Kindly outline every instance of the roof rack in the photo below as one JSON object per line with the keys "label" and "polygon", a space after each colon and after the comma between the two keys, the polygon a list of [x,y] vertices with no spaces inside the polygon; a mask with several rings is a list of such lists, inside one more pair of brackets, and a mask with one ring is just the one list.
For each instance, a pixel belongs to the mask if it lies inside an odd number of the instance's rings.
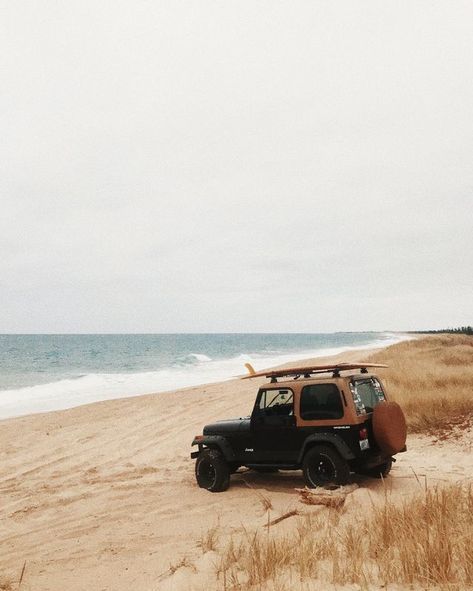
{"label": "roof rack", "polygon": [[248,379],[260,377],[270,378],[272,383],[277,382],[277,378],[286,377],[293,377],[297,380],[301,375],[305,378],[309,378],[313,375],[324,373],[333,373],[333,377],[339,377],[341,371],[360,369],[361,373],[368,373],[368,368],[387,368],[388,366],[384,364],[364,363],[342,363],[327,365],[314,365],[291,368],[258,372],[255,371],[251,364],[247,363],[245,365],[250,373],[241,379]]}

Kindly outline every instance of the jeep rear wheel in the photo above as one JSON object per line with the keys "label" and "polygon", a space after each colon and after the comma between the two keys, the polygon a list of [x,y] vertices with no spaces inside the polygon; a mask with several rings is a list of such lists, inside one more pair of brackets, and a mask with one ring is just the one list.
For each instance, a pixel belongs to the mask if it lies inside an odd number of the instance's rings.
{"label": "jeep rear wheel", "polygon": [[212,492],[219,492],[227,490],[229,486],[230,476],[230,470],[228,465],[220,451],[209,449],[203,451],[197,458],[195,466],[195,473],[197,482],[200,487]]}
{"label": "jeep rear wheel", "polygon": [[350,471],[348,464],[339,454],[336,450],[328,446],[315,446],[308,451],[305,456],[303,462],[303,473],[306,483],[309,488],[314,488],[332,483],[343,485],[347,483],[349,479]]}

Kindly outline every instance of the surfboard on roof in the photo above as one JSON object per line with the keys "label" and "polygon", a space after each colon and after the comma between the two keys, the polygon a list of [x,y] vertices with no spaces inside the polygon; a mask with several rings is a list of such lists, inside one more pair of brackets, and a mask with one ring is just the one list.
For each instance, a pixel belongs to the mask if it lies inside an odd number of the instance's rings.
{"label": "surfboard on roof", "polygon": [[368,368],[387,368],[388,366],[384,364],[366,363],[343,363],[323,365],[312,365],[302,366],[277,370],[269,370],[256,372],[250,363],[244,365],[248,370],[249,374],[241,378],[244,379],[248,379],[260,377],[275,378],[289,376],[298,376],[302,375],[308,377],[313,374],[329,372],[337,372],[358,369],[367,371]]}

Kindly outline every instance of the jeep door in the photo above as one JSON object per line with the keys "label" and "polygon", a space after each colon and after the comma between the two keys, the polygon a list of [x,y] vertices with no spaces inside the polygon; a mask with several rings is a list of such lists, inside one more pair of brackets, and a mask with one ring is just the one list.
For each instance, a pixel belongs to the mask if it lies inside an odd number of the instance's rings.
{"label": "jeep door", "polygon": [[296,422],[294,412],[294,393],[290,388],[277,387],[275,388],[264,388],[259,391],[252,415],[250,428],[251,432],[252,450],[251,455],[254,462],[273,463],[291,463],[297,460],[299,447],[296,435]]}

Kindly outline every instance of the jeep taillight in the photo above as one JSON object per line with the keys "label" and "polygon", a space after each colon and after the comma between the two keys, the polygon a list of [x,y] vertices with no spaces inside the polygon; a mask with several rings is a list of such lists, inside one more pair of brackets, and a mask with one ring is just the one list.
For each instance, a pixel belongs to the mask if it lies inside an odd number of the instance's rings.
{"label": "jeep taillight", "polygon": [[359,443],[360,449],[361,451],[365,451],[370,449],[370,444],[368,438],[368,431],[366,427],[361,427],[359,433]]}

